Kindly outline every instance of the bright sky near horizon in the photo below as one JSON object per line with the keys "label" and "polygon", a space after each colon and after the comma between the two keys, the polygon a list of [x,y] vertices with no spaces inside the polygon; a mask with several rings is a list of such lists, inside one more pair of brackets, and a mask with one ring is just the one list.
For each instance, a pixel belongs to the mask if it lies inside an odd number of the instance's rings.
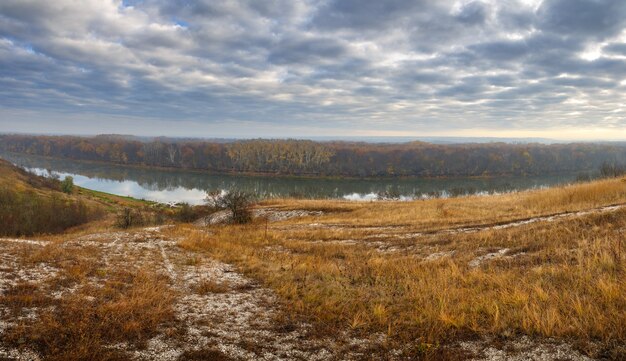
{"label": "bright sky near horizon", "polygon": [[492,0],[486,1],[410,0],[365,1],[361,0],[135,0],[1,0],[0,5],[0,132],[95,134],[100,133],[211,137],[404,136],[541,137],[560,139],[626,139],[626,0]]}

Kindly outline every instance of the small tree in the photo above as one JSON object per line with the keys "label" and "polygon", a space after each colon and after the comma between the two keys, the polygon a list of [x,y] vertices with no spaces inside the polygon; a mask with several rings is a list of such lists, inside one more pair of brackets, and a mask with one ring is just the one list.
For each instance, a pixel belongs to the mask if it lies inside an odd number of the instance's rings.
{"label": "small tree", "polygon": [[227,191],[215,191],[208,193],[206,200],[209,206],[210,207],[216,210],[229,210],[232,214],[232,222],[238,224],[244,224],[250,222],[252,218],[251,206],[252,206],[255,200],[255,196],[251,193],[238,190],[231,190]]}
{"label": "small tree", "polygon": [[611,178],[611,177],[615,178],[620,177],[626,174],[626,165],[617,163],[604,162],[600,168],[600,173],[603,178]]}
{"label": "small tree", "polygon": [[117,216],[117,226],[124,229],[143,224],[144,220],[143,215],[138,211],[134,210],[130,208],[124,208]]}
{"label": "small tree", "polygon": [[71,194],[74,188],[73,177],[67,175],[61,183],[61,188],[64,193]]}

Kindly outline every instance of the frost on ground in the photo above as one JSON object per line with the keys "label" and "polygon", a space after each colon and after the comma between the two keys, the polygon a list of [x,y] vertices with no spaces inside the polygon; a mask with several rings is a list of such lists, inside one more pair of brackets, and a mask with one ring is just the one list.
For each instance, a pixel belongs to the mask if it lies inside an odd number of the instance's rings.
{"label": "frost on ground", "polygon": [[[55,243],[32,240],[0,239],[0,297],[17,285],[27,284],[32,285],[45,284],[56,277],[61,270],[52,262],[29,260],[30,255],[44,249],[63,254],[90,250],[84,254],[97,266],[97,275],[87,277],[88,286],[99,287],[109,271],[149,269],[166,277],[177,298],[174,307],[176,318],[175,333],[170,324],[142,345],[124,342],[108,345],[110,349],[125,352],[130,360],[182,360],[186,359],[253,360],[357,360],[378,358],[372,355],[371,349],[383,349],[388,341],[384,335],[377,334],[367,338],[353,338],[347,331],[334,338],[324,338],[314,335],[312,327],[286,315],[274,293],[241,274],[233,267],[179,247],[176,239],[170,239],[163,230],[167,227],[152,227],[139,230],[91,234]],[[493,229],[502,229],[541,221],[550,222],[569,217],[613,211],[620,207],[607,207],[588,211],[567,213],[495,225],[444,230],[435,232],[413,233],[399,227],[357,227],[344,225],[315,223],[291,226],[294,228],[327,228],[341,230],[358,230],[372,233],[351,239],[310,240],[321,247],[326,244],[352,246],[363,245],[385,254],[409,251],[416,253],[423,262],[443,261],[458,255],[455,250],[438,248],[437,243],[419,244],[411,239],[422,236],[444,236]],[[460,343],[455,346],[474,355],[474,360],[487,361],[512,360],[566,360],[585,361],[589,359],[565,344],[550,340],[538,342],[526,337],[521,337],[504,343],[487,340]],[[0,360],[36,360],[40,357],[27,348],[15,349],[3,344],[3,333],[21,320],[37,318],[40,311],[36,306],[22,309],[18,314],[0,302]],[[478,267],[488,262],[512,258],[522,254],[510,249],[489,249],[479,248],[477,257],[468,262],[468,267]],[[317,216],[322,213],[263,209],[256,212],[256,216],[278,221],[295,217]],[[53,299],[61,299],[70,295],[80,294],[77,285],[65,286],[61,284],[54,289],[43,287]],[[277,252],[290,252],[288,246],[272,245],[265,249]],[[387,350],[387,359],[402,359],[401,352]],[[402,241],[397,244],[388,242],[387,238]],[[286,226],[280,223],[275,229]]]}
{"label": "frost on ground", "polygon": [[[414,245],[391,245],[387,242],[371,241],[376,240],[409,241],[424,237],[450,236],[475,233],[484,231],[508,229],[541,222],[549,223],[563,220],[597,214],[603,214],[617,211],[626,207],[626,205],[614,205],[573,212],[566,212],[544,216],[540,216],[519,220],[515,220],[493,224],[465,227],[461,227],[419,232],[411,231],[402,226],[363,226],[347,224],[327,223],[319,223],[299,224],[286,226],[282,225],[272,227],[273,230],[285,231],[303,229],[347,230],[365,232],[375,232],[371,234],[363,234],[358,240],[352,239],[338,239],[319,241],[310,241],[314,243],[325,243],[350,246],[358,243],[383,253],[394,253],[414,251],[418,248]],[[484,261],[499,258],[512,258],[523,255],[522,253],[507,255],[508,250],[500,250],[500,251],[480,257],[470,262],[470,267],[477,267]],[[449,255],[435,253],[425,257],[424,261],[432,261]]]}
{"label": "frost on ground", "polygon": [[[252,217],[266,219],[272,222],[284,221],[289,219],[310,216],[320,216],[324,213],[320,211],[294,210],[279,210],[271,208],[260,208],[252,210]],[[196,221],[195,225],[200,227],[218,224],[225,224],[230,222],[232,218],[232,212],[228,210],[222,210],[211,214]]]}
{"label": "frost on ground", "polygon": [[[44,263],[36,263],[27,268],[21,266],[17,261],[22,255],[31,253],[36,249],[43,247],[46,243],[36,241],[16,239],[0,239],[0,297],[6,296],[13,289],[17,287],[35,285],[39,283],[44,282],[52,278],[57,274],[58,270]],[[19,321],[25,319],[35,319],[37,316],[37,310],[33,308],[24,308],[17,313],[6,305],[0,302],[0,341],[6,329],[13,326]],[[39,356],[27,349],[19,350],[6,347],[0,342],[0,360],[39,360]]]}
{"label": "frost on ground", "polygon": [[528,337],[524,336],[517,339],[508,341],[503,347],[495,347],[490,340],[484,340],[472,342],[462,342],[458,345],[465,351],[469,351],[477,356],[470,360],[477,361],[555,361],[559,360],[578,361],[591,361],[592,359],[581,354],[573,349],[570,345],[549,340],[545,340],[541,342],[534,341]]}
{"label": "frost on ground", "polygon": [[457,252],[453,250],[454,251],[440,252],[433,253],[424,258],[424,261],[429,262],[451,257]]}
{"label": "frost on ground", "polygon": [[[365,350],[355,349],[350,345],[344,345],[335,340],[314,340],[308,336],[310,326],[299,323],[295,324],[281,320],[283,316],[274,293],[240,274],[231,266],[211,259],[203,258],[197,259],[196,254],[180,249],[174,242],[156,238],[165,273],[171,277],[172,285],[181,295],[175,307],[178,319],[185,329],[181,338],[168,338],[161,335],[151,340],[145,350],[131,350],[136,360],[175,360],[191,354],[201,355],[208,352],[213,355],[235,360],[326,360],[341,352],[345,355],[345,359],[361,359],[364,355]],[[352,348],[350,352],[341,351],[345,347]]]}
{"label": "frost on ground", "polygon": [[497,251],[498,252],[493,252],[485,254],[486,255],[479,256],[470,261],[468,265],[473,268],[480,266],[484,261],[487,261],[495,259],[502,258],[509,252],[509,248],[505,248]]}
{"label": "frost on ground", "polygon": [[[281,308],[274,293],[240,274],[231,266],[180,248],[175,239],[169,239],[161,233],[162,228],[147,228],[139,231],[99,233],[75,238],[53,244],[64,254],[89,249],[88,255],[103,275],[115,269],[137,270],[146,267],[169,278],[171,287],[178,296],[174,307],[177,321],[175,334],[171,334],[171,325],[140,347],[131,343],[111,344],[109,348],[126,353],[129,359],[144,360],[221,359],[226,360],[318,360],[336,359],[357,360],[367,358],[369,347],[385,342],[384,338],[355,339],[346,334],[340,339],[323,339],[312,337],[310,325],[291,321]],[[57,268],[45,262],[24,262],[25,257],[36,249],[43,249],[47,243],[0,240],[0,256],[1,264],[0,293],[21,282],[43,285],[41,289],[47,291],[53,299],[79,295],[78,285],[58,286],[53,290],[44,284],[57,275]],[[2,336],[7,329],[24,317],[36,319],[42,310],[36,307],[22,310],[24,314],[14,315],[0,303],[0,360],[36,360],[40,357],[26,347],[15,349],[3,344]],[[87,277],[88,286],[99,287],[106,276]]]}

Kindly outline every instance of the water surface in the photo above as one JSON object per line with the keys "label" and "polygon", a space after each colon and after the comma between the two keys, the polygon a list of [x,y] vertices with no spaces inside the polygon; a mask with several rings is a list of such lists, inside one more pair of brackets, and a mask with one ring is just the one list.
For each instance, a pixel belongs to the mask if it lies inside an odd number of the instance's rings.
{"label": "water surface", "polygon": [[56,173],[62,178],[70,174],[78,186],[118,195],[167,203],[186,202],[192,204],[202,204],[207,191],[235,188],[253,192],[262,197],[340,198],[356,200],[374,200],[380,192],[390,191],[404,199],[409,199],[432,196],[436,194],[445,196],[469,193],[498,193],[550,186],[570,182],[576,179],[576,174],[517,177],[459,178],[432,179],[428,178],[384,179],[326,179],[212,174],[208,172],[180,170],[157,169],[58,159],[11,153],[0,153],[0,157],[38,174]]}

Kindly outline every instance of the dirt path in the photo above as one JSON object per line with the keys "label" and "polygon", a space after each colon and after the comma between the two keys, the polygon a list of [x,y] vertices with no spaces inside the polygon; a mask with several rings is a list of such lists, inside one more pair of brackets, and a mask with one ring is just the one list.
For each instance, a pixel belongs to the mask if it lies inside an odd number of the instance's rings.
{"label": "dirt path", "polygon": [[568,219],[595,214],[610,213],[626,207],[626,204],[616,204],[607,206],[572,212],[565,212],[542,216],[519,219],[515,220],[482,225],[455,228],[423,233],[425,235],[455,234],[462,233],[471,233],[489,230],[495,230],[511,228],[541,222],[553,222],[564,219]]}
{"label": "dirt path", "polygon": [[[108,345],[111,349],[122,351],[132,360],[161,360],[165,361],[214,359],[219,360],[354,360],[371,359],[373,350],[380,349],[386,340],[384,335],[374,334],[366,339],[351,338],[346,332],[338,337],[326,338],[313,337],[311,325],[290,321],[273,292],[241,274],[232,266],[179,247],[178,240],[167,237],[161,226],[137,230],[100,233],[54,243],[37,240],[13,239],[0,239],[0,297],[19,284],[46,284],[62,271],[51,262],[27,260],[42,249],[47,253],[66,252],[89,258],[105,273],[121,269],[134,270],[149,269],[167,278],[169,287],[177,294],[174,306],[177,331],[175,335],[164,329],[141,346],[125,342]],[[360,238],[385,251],[384,239],[408,239],[419,236],[450,235],[511,228],[538,222],[551,222],[594,214],[614,212],[626,206],[619,204],[574,212],[568,212],[498,223],[469,226],[420,233],[400,232],[402,228],[390,227],[363,227],[367,231],[381,232],[377,234],[367,234]],[[455,346],[474,354],[477,360],[530,359],[552,360],[561,359],[588,360],[569,348],[557,343],[549,344],[523,339],[517,343],[514,352],[491,347],[489,342],[465,343]],[[10,348],[2,342],[4,331],[23,320],[36,320],[41,310],[36,306],[24,308],[17,314],[0,302],[0,360],[40,360],[39,356],[27,347]],[[483,260],[507,256],[508,249],[482,255],[471,261],[470,267],[478,267]],[[58,299],[77,293],[76,287],[72,287],[49,290],[51,297]],[[431,254],[424,260],[429,261],[453,255],[455,250]],[[315,223],[308,227],[337,229],[343,226]],[[102,283],[102,279],[93,277],[88,280],[95,287]],[[356,240],[338,240],[347,244],[357,244]]]}
{"label": "dirt path", "polygon": [[[357,226],[345,224],[334,224],[314,223],[306,225],[300,227],[317,229],[316,228],[336,230],[381,231],[383,232],[367,235],[360,238],[364,240],[387,239],[408,239],[426,236],[435,236],[461,234],[473,233],[491,230],[498,230],[512,228],[540,222],[552,222],[595,214],[611,213],[621,209],[626,208],[626,204],[616,204],[607,206],[578,211],[557,213],[549,215],[525,218],[507,221],[485,224],[457,227],[439,230],[416,232],[407,232],[404,226],[388,226],[384,227],[368,226]],[[326,242],[353,244],[357,242],[352,239],[343,240],[339,239]],[[282,226],[273,228],[277,230],[287,230]],[[393,233],[383,231],[395,231]]]}

